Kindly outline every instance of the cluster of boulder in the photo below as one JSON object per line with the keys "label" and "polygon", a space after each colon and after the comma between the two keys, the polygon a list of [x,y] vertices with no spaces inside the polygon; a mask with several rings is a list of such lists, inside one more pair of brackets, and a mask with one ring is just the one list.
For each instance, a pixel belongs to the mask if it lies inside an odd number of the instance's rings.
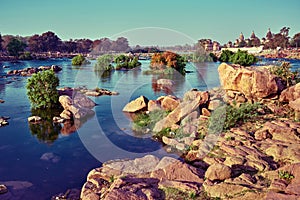
{"label": "cluster of boulder", "polygon": [[1,116],[0,119],[0,127],[2,127],[9,124],[8,119],[9,121],[10,117]]}
{"label": "cluster of boulder", "polygon": [[24,76],[31,76],[33,74],[40,72],[40,71],[51,70],[55,72],[58,72],[62,70],[62,68],[56,65],[51,65],[53,66],[41,66],[37,68],[33,67],[25,68],[26,69],[15,70],[11,70],[7,72],[7,75]]}
{"label": "cluster of boulder", "polygon": [[[300,139],[299,104],[300,84],[285,88],[280,79],[272,74],[264,67],[243,67],[230,65],[223,63],[218,68],[222,90],[216,89],[209,91],[202,91],[192,90],[187,92],[182,99],[172,96],[164,96],[152,101],[142,96],[129,103],[124,107],[123,111],[133,113],[143,112],[148,113],[158,109],[168,111],[165,117],[158,120],[151,131],[157,133],[167,128],[170,132],[182,129],[181,137],[163,136],[161,141],[168,146],[183,152],[181,155],[188,163],[167,157],[160,159],[150,155],[132,160],[117,160],[104,163],[102,167],[92,170],[89,174],[81,192],[81,199],[164,199],[163,188],[173,188],[189,194],[203,195],[205,192],[210,198],[236,199],[300,199]],[[265,106],[256,111],[260,114],[255,122],[246,122],[237,127],[232,128],[219,134],[207,134],[207,122],[217,108],[225,102],[235,106],[246,103],[261,102]],[[295,112],[295,118],[289,116],[289,112]]]}

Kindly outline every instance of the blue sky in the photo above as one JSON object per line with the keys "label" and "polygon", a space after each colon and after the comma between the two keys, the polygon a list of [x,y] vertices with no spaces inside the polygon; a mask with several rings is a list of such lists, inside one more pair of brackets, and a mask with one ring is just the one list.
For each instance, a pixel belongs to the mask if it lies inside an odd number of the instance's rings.
{"label": "blue sky", "polygon": [[[239,36],[242,31],[247,39],[250,35],[253,29],[259,38],[265,37],[268,27],[274,32],[278,32],[284,26],[291,27],[290,36],[300,32],[300,0],[229,0],[186,0],[182,1],[170,0],[151,0],[146,1],[138,0],[110,0],[106,1],[98,0],[50,0],[46,1],[36,0],[0,0],[0,31],[2,35],[9,34],[27,36],[32,35],[36,33],[40,34],[49,30],[54,31],[61,39],[66,40],[73,38],[85,38],[96,39],[104,37],[108,37],[127,36],[131,45],[138,43],[145,45],[153,44],[155,40],[158,44],[167,45],[173,43],[188,43],[203,38],[210,38],[218,41],[222,44]],[[150,27],[161,27],[159,28],[148,28]],[[149,27],[145,29],[141,28]]]}

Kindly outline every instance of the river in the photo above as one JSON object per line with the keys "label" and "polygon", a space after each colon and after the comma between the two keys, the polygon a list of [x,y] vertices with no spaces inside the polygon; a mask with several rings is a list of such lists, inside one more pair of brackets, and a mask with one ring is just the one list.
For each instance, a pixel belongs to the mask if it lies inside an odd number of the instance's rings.
{"label": "river", "polygon": [[[130,121],[122,112],[122,108],[131,100],[143,95],[150,99],[155,99],[160,96],[170,94],[180,97],[189,89],[194,88],[205,90],[219,86],[217,68],[220,63],[203,63],[195,65],[189,62],[186,68],[188,73],[184,76],[178,74],[172,75],[146,75],[145,73],[149,68],[150,61],[142,61],[141,68],[130,71],[115,71],[108,73],[100,73],[94,72],[93,68],[95,61],[88,65],[80,67],[73,67],[69,59],[51,59],[42,61],[36,61],[4,62],[0,63],[0,76],[4,76],[8,70],[21,69],[31,66],[36,67],[40,66],[59,65],[64,69],[56,75],[60,80],[60,87],[75,87],[84,86],[88,88],[93,88],[97,87],[119,92],[118,96],[103,96],[92,98],[98,105],[94,109],[96,114],[89,119],[76,124],[79,128],[75,131],[60,124],[56,125],[51,122],[41,125],[31,125],[27,122],[27,118],[32,115],[29,101],[27,97],[25,87],[28,77],[14,76],[0,78],[0,98],[6,101],[0,105],[0,116],[10,116],[9,125],[0,128],[0,183],[16,185],[20,186],[21,190],[15,190],[13,195],[23,197],[20,199],[49,199],[54,195],[72,188],[80,188],[85,181],[87,173],[92,169],[100,166],[104,162],[112,159],[142,157],[147,154],[151,154],[161,157],[168,155],[178,158],[178,154],[167,153],[162,144],[152,139],[150,134],[146,135],[141,135],[132,131]],[[158,88],[155,83],[158,78],[170,78],[176,83],[172,89]],[[300,61],[292,61],[293,68],[300,68]],[[266,60],[270,63],[275,60]],[[5,65],[10,68],[1,68]]]}

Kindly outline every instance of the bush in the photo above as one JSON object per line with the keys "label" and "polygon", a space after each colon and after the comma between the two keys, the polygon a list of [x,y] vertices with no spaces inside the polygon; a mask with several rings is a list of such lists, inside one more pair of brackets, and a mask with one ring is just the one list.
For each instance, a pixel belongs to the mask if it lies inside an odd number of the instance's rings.
{"label": "bush", "polygon": [[86,60],[84,56],[82,55],[78,55],[73,58],[72,59],[72,65],[79,66],[83,65],[84,64]]}
{"label": "bush", "polygon": [[111,63],[113,62],[114,58],[114,56],[109,54],[104,54],[106,55],[103,55],[97,58],[97,62],[94,67],[94,70],[97,71],[110,71],[114,69],[114,68]]}
{"label": "bush", "polygon": [[116,70],[119,70],[123,68],[128,69],[132,69],[141,65],[141,63],[139,62],[137,57],[130,57],[125,55],[121,55],[115,58],[116,67]]}
{"label": "bush", "polygon": [[283,63],[279,66],[274,66],[269,69],[270,73],[271,73],[278,77],[286,83],[284,84],[288,87],[292,85],[294,85],[300,82],[300,75],[299,71],[292,72],[290,68],[291,68],[291,66],[289,62],[281,62]]}
{"label": "bush", "polygon": [[151,69],[156,70],[164,70],[167,68],[172,68],[178,71],[179,73],[184,74],[185,74],[186,59],[178,54],[171,52],[167,51],[163,53],[156,53],[152,56],[150,65]]}
{"label": "bush", "polygon": [[238,108],[234,106],[229,105],[225,105],[221,106],[218,108],[213,112],[209,122],[209,127],[210,133],[221,133],[223,129],[224,130],[228,130],[233,127],[234,127],[240,124],[238,123],[244,122],[258,115],[257,113],[257,109],[262,107],[262,105],[258,103],[251,104],[249,103],[243,103]]}
{"label": "bush", "polygon": [[249,66],[257,62],[258,60],[254,55],[246,53],[248,52],[246,51],[241,51],[239,48],[238,51],[230,57],[229,62],[233,62],[231,63],[238,64],[244,66]]}
{"label": "bush", "polygon": [[29,78],[26,86],[27,90],[27,94],[33,108],[52,108],[57,106],[59,96],[56,88],[59,84],[59,80],[55,75],[55,74],[52,70],[48,70],[46,71],[40,72],[36,74],[33,74],[31,78]]}
{"label": "bush", "polygon": [[19,59],[22,60],[32,60],[33,58],[30,52],[24,52],[23,54],[19,56]]}
{"label": "bush", "polygon": [[234,64],[238,64],[244,66],[249,66],[257,62],[258,60],[254,55],[250,54],[247,53],[247,51],[243,51],[239,49],[237,49],[239,50],[235,53],[229,50],[223,50],[219,59],[219,61],[224,62],[230,62]]}
{"label": "bush", "polygon": [[235,53],[229,50],[223,50],[219,58],[219,61],[222,62],[229,62],[230,58],[230,57]]}

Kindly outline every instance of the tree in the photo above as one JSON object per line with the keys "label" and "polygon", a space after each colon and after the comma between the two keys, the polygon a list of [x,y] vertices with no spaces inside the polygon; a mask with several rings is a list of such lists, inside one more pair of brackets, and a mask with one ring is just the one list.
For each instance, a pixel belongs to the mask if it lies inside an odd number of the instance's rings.
{"label": "tree", "polygon": [[50,31],[46,32],[41,35],[42,46],[42,50],[43,52],[52,51],[58,51],[62,43],[60,38],[54,33]]}
{"label": "tree", "polygon": [[33,108],[52,108],[57,106],[59,96],[56,88],[59,84],[59,80],[55,75],[55,73],[51,70],[47,70],[42,72],[38,72],[37,74],[33,74],[31,78],[29,78],[26,86],[27,90],[27,94]]}
{"label": "tree", "polygon": [[1,33],[0,34],[0,51],[4,50],[3,49],[2,43],[3,41]]}
{"label": "tree", "polygon": [[138,61],[137,57],[131,57],[124,55],[119,55],[121,56],[117,56],[115,59],[116,66],[116,70],[119,70],[123,68],[128,69],[132,69],[141,65],[142,64]]}
{"label": "tree", "polygon": [[243,51],[239,49],[238,50],[238,51],[232,55],[230,57],[229,62],[231,62],[235,64],[238,64],[244,66],[249,66],[253,64],[259,60],[254,56],[255,55],[249,54],[248,55],[247,51]]}
{"label": "tree", "polygon": [[36,35],[31,36],[28,41],[28,46],[31,52],[42,52],[43,50],[43,42],[41,36],[37,35],[39,34],[34,34]]}
{"label": "tree", "polygon": [[94,67],[94,70],[97,71],[109,71],[113,70],[113,67],[111,63],[114,61],[114,56],[110,54],[107,54],[103,55],[97,58],[97,62]]}
{"label": "tree", "polygon": [[88,39],[78,39],[80,40],[75,40],[76,44],[76,49],[78,53],[89,53],[91,51],[92,47],[93,41],[92,41]]}
{"label": "tree", "polygon": [[222,62],[229,62],[230,58],[230,57],[235,53],[231,51],[226,49],[227,50],[223,50],[219,58],[219,61]]}
{"label": "tree", "polygon": [[72,65],[79,66],[83,65],[84,64],[86,60],[84,56],[82,55],[78,55],[74,57],[71,62],[72,62]]}
{"label": "tree", "polygon": [[298,33],[294,35],[291,42],[291,46],[296,47],[298,47],[296,48],[300,47],[300,33]]}
{"label": "tree", "polygon": [[15,38],[14,38],[12,39],[11,39],[7,46],[7,50],[9,54],[9,55],[17,57],[19,56],[19,53],[25,49],[26,45],[25,43]]}

